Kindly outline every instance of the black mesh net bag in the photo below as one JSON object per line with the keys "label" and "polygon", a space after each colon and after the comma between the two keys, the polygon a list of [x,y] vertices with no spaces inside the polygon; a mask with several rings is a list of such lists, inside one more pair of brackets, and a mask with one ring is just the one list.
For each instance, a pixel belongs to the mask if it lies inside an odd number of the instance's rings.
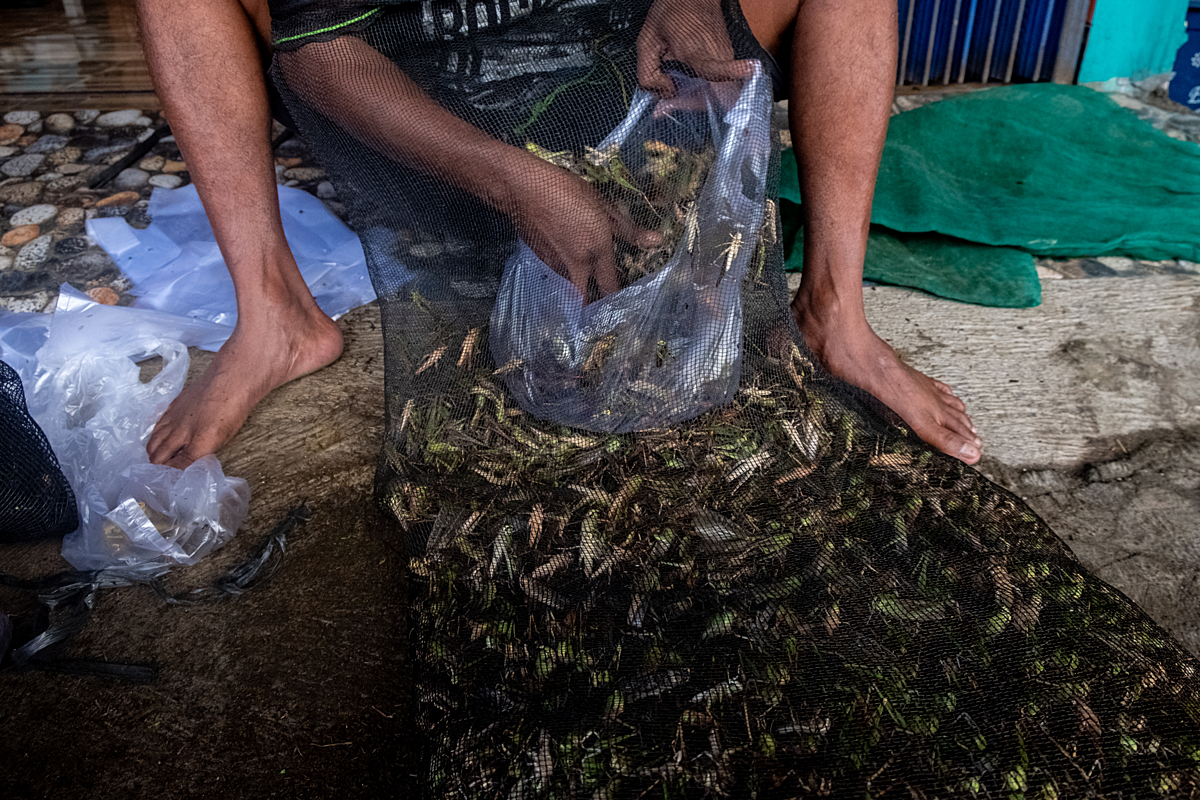
{"label": "black mesh net bag", "polygon": [[78,513],[74,495],[42,430],[28,413],[21,379],[12,367],[0,361],[0,488],[0,543],[12,543],[65,535],[78,527]]}
{"label": "black mesh net bag", "polygon": [[[635,45],[648,2],[422,2],[379,7],[314,2],[276,11],[272,76],[304,136],[322,161],[364,242],[385,321],[388,425],[378,475],[378,495],[408,533],[424,794],[448,798],[1130,797],[1178,796],[1195,792],[1200,772],[1200,701],[1193,658],[1123,595],[1085,572],[1062,542],[1021,501],[954,459],[930,450],[879,403],[830,376],[812,359],[789,313],[776,208],[780,138],[770,126],[770,76],[759,66],[742,80],[710,85],[677,70],[670,103],[637,92]],[[739,57],[763,59],[736,8],[726,6],[727,29]]]}

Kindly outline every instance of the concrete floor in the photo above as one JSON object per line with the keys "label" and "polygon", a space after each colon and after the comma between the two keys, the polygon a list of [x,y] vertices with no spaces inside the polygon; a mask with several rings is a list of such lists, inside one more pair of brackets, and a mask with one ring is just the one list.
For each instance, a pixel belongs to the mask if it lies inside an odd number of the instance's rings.
{"label": "concrete floor", "polygon": [[980,471],[1024,498],[1070,546],[1086,567],[1131,597],[1195,653],[1200,653],[1200,420],[1200,274],[1043,281],[1043,304],[1032,309],[998,309],[970,306],[891,286],[866,290],[867,313],[874,326],[913,366],[948,382],[964,397],[985,445]]}

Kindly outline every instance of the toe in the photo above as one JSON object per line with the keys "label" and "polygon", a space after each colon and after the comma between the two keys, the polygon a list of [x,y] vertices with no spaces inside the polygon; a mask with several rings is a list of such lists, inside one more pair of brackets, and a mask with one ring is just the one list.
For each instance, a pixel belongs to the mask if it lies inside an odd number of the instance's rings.
{"label": "toe", "polygon": [[957,434],[964,440],[972,443],[977,447],[982,443],[976,432],[969,418],[965,414],[948,416],[943,425]]}
{"label": "toe", "polygon": [[942,404],[961,413],[965,413],[966,405],[964,401],[955,395],[947,393],[940,393],[938,398]]}
{"label": "toe", "polygon": [[979,447],[970,442],[963,441],[956,452],[949,453],[970,466],[978,462],[981,456]]}
{"label": "toe", "polygon": [[929,432],[928,438],[922,437],[930,444],[939,450],[968,464],[973,464],[979,460],[980,456],[979,446],[975,444],[972,435],[964,435],[956,430],[944,424],[941,424]]}

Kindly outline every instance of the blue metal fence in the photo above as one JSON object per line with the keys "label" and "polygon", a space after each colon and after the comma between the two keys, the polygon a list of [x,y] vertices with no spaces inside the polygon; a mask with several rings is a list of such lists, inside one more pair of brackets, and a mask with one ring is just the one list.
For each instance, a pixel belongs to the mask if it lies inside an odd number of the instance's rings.
{"label": "blue metal fence", "polygon": [[1068,0],[899,0],[900,48],[899,85],[933,85],[969,82],[1018,82],[1050,80],[1056,58]]}

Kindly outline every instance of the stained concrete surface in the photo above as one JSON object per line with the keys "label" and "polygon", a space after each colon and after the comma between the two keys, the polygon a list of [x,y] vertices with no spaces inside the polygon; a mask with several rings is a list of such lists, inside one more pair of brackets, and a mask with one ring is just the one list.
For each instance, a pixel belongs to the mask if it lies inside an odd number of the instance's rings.
{"label": "stained concrete surface", "polygon": [[1031,309],[991,309],[945,301],[917,291],[880,286],[865,291],[868,316],[877,330],[913,366],[946,381],[964,398],[985,446],[980,471],[1024,498],[1070,546],[1085,566],[1135,600],[1195,654],[1200,651],[1200,303],[1200,274],[1043,281],[1043,304]]}
{"label": "stained concrete surface", "polygon": [[[0,739],[0,797],[371,797],[407,795],[415,773],[400,537],[368,500],[381,427],[382,365],[378,309],[368,306],[342,320],[348,350],[337,364],[279,390],[257,409],[240,435],[220,455],[228,472],[248,478],[254,493],[250,518],[234,542],[199,566],[171,577],[174,592],[208,584],[227,567],[244,559],[288,508],[306,498],[314,519],[290,538],[285,568],[269,582],[236,599],[189,607],[168,607],[144,588],[119,589],[101,595],[89,627],[67,654],[160,666],[160,678],[147,687],[48,673],[0,673],[0,704],[7,734]],[[1183,275],[1046,282],[1044,306],[1023,311],[980,309],[886,286],[867,290],[868,313],[877,327],[914,365],[950,380],[970,404],[988,451],[980,470],[1027,499],[1088,566],[1136,600],[1191,649],[1200,652],[1197,575],[1200,558],[1200,426],[1196,417],[1200,276]],[[4,549],[4,567],[21,576],[36,576],[62,568],[55,543]],[[18,623],[32,624],[28,597],[2,589],[0,602],[17,611]],[[193,360],[193,375],[211,358],[203,353]]]}

